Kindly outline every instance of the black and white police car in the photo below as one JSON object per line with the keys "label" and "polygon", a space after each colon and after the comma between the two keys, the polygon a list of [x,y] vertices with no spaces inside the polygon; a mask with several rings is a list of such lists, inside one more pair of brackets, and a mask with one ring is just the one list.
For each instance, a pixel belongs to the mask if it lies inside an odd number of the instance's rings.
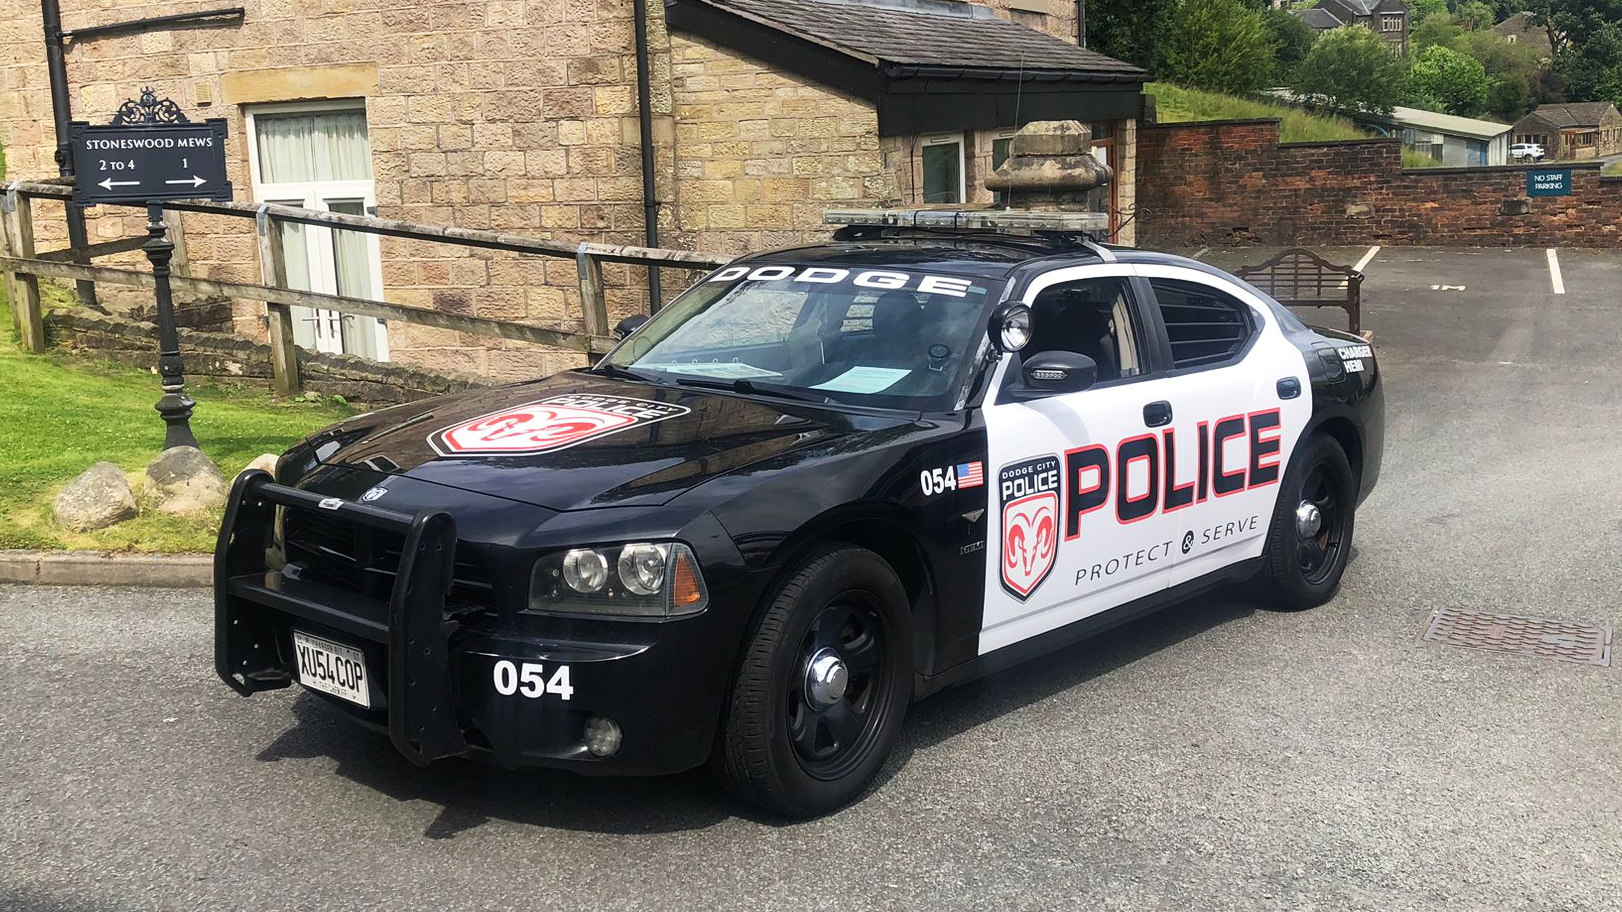
{"label": "black and white police car", "polygon": [[235,483],[216,556],[216,668],[242,695],[299,683],[378,728],[417,764],[459,755],[510,767],[557,766],[589,774],[666,774],[707,763],[743,799],[786,816],[822,815],[858,797],[892,749],[911,701],[1230,581],[1253,581],[1258,596],[1292,610],[1321,604],[1335,594],[1349,557],[1356,508],[1377,481],[1384,441],[1379,367],[1366,339],[1307,326],[1266,295],[1230,275],[1184,257],[1102,246],[1063,232],[987,230],[967,215],[953,231],[850,224],[829,243],[748,256],[710,274],[640,326],[596,366],[533,381],[417,402],[350,419],[300,442],[269,473],[247,473]]}

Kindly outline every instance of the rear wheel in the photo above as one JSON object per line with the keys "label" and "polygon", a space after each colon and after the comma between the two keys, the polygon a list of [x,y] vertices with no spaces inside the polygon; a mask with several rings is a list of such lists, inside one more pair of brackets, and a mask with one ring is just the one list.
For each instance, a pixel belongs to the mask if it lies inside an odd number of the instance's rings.
{"label": "rear wheel", "polygon": [[836,810],[858,797],[871,781],[896,741],[910,696],[911,626],[905,590],[888,564],[873,552],[851,546],[831,546],[806,557],[792,570],[756,620],[733,687],[713,764],[722,781],[739,797],[766,810],[792,817],[813,817]]}
{"label": "rear wheel", "polygon": [[1301,446],[1288,469],[1270,527],[1263,566],[1253,584],[1258,596],[1283,610],[1302,610],[1323,604],[1336,594],[1348,560],[1353,533],[1356,501],[1356,483],[1346,456],[1340,445],[1326,435],[1314,434]]}

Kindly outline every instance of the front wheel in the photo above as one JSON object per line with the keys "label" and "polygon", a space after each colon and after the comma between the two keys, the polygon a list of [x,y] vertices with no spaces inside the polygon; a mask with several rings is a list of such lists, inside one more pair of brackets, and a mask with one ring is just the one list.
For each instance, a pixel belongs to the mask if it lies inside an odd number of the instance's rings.
{"label": "front wheel", "polygon": [[853,801],[871,782],[897,739],[910,697],[912,631],[905,590],[888,564],[873,551],[842,545],[826,547],[806,557],[794,568],[755,620],[733,688],[712,764],[722,781],[743,800],[774,813],[802,819],[829,813]]}
{"label": "front wheel", "polygon": [[1284,610],[1302,610],[1324,604],[1337,592],[1348,561],[1353,534],[1356,499],[1356,483],[1348,459],[1339,444],[1325,434],[1315,434],[1305,441],[1288,468],[1268,533],[1263,565],[1254,582],[1255,592],[1265,600]]}

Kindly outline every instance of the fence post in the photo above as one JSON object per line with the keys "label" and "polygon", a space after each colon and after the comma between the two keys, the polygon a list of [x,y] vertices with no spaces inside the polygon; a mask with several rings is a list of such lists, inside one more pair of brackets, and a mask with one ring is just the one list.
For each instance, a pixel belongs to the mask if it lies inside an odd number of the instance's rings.
{"label": "fence post", "polygon": [[581,242],[577,256],[577,265],[583,310],[584,327],[587,335],[600,337],[608,335],[608,319],[601,262],[588,253],[588,242]]}
{"label": "fence post", "polygon": [[171,262],[171,268],[174,274],[190,278],[189,259],[181,212],[165,211],[165,223],[169,240],[175,246]]}
{"label": "fence post", "polygon": [[[294,335],[291,307],[287,304],[266,302],[274,391],[281,395],[295,395],[303,390]],[[255,218],[263,285],[285,289],[287,279],[282,224],[269,217],[262,205]]]}
{"label": "fence post", "polygon": [[[17,271],[11,274],[12,306],[14,310],[14,317],[24,349],[35,354],[44,353],[45,347],[42,315],[37,276]],[[35,256],[32,221],[31,200],[17,192],[14,183],[5,193],[0,205],[5,215],[9,251],[13,257],[30,259]]]}

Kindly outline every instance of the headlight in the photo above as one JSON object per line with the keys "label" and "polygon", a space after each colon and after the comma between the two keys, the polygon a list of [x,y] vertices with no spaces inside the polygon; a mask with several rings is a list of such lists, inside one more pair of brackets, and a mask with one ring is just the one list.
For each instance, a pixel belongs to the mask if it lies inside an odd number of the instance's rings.
{"label": "headlight", "polygon": [[537,611],[661,618],[695,614],[707,608],[708,592],[695,556],[685,544],[638,542],[626,544],[579,548],[545,554],[536,561],[532,576],[530,608]]}

